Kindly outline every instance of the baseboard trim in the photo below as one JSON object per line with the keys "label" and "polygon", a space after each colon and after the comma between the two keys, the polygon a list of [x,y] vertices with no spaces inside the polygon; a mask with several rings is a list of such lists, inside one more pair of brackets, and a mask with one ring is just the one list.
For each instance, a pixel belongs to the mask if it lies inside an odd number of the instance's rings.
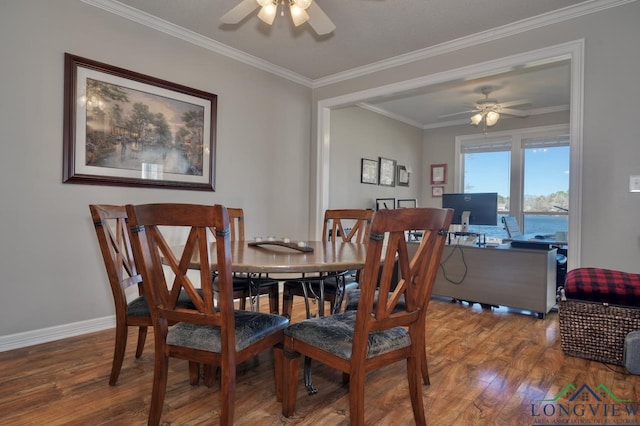
{"label": "baseboard trim", "polygon": [[0,336],[0,352],[2,352],[48,342],[104,330],[115,327],[115,315],[62,325],[50,327],[2,336]]}

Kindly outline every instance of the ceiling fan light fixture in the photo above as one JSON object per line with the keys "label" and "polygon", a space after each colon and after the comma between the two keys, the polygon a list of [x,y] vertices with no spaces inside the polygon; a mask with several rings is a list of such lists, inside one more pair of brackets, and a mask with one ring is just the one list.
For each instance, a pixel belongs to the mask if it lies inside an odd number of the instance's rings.
{"label": "ceiling fan light fixture", "polygon": [[270,2],[270,3],[262,7],[257,17],[267,24],[272,25],[275,19],[277,8],[274,4]]}
{"label": "ceiling fan light fixture", "polygon": [[293,22],[296,27],[308,21],[309,17],[308,13],[302,8],[294,3],[290,7],[290,11]]}
{"label": "ceiling fan light fixture", "polygon": [[482,120],[483,116],[481,113],[478,113],[471,117],[471,124],[472,124],[477,126]]}
{"label": "ceiling fan light fixture", "polygon": [[487,113],[486,118],[486,122],[487,126],[491,127],[497,123],[500,116],[501,115],[497,112],[495,111],[491,111]]}
{"label": "ceiling fan light fixture", "polygon": [[313,0],[293,0],[293,4],[297,5],[298,7],[302,9],[306,9],[311,5],[312,1]]}
{"label": "ceiling fan light fixture", "polygon": [[258,4],[262,7],[268,6],[268,5],[276,3],[273,1],[275,0],[256,0]]}

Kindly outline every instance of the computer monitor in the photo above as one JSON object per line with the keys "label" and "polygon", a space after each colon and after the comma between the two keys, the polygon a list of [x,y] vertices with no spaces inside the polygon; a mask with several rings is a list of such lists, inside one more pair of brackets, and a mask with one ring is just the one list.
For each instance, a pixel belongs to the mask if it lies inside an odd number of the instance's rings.
{"label": "computer monitor", "polygon": [[462,225],[463,231],[467,233],[469,225],[484,225],[497,226],[497,211],[498,207],[497,200],[498,193],[450,193],[442,195],[442,207],[454,209],[454,214],[452,224]]}

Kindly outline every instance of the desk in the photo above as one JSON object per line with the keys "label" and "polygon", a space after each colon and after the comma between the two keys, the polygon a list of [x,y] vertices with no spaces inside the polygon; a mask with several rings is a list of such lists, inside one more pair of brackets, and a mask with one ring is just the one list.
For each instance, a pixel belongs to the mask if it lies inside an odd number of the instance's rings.
{"label": "desk", "polygon": [[510,239],[512,247],[518,248],[522,248],[537,249],[547,250],[555,246],[558,247],[567,245],[567,241],[557,240],[554,236],[550,236],[545,238],[535,238],[536,234],[523,234]]}
{"label": "desk", "polygon": [[502,244],[496,248],[489,247],[445,245],[442,258],[441,267],[434,284],[433,294],[446,297],[488,305],[500,305],[532,311],[542,318],[555,306],[556,282],[556,249],[527,249],[511,247],[507,244]]}

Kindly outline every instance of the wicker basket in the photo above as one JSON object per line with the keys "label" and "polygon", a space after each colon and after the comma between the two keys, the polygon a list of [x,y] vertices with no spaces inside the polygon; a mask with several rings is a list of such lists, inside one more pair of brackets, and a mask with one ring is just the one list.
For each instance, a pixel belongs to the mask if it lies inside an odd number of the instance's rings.
{"label": "wicker basket", "polygon": [[573,299],[559,301],[559,324],[562,350],[568,355],[619,365],[623,365],[623,353],[625,336],[631,331],[640,330],[640,308],[616,305],[610,305]]}

